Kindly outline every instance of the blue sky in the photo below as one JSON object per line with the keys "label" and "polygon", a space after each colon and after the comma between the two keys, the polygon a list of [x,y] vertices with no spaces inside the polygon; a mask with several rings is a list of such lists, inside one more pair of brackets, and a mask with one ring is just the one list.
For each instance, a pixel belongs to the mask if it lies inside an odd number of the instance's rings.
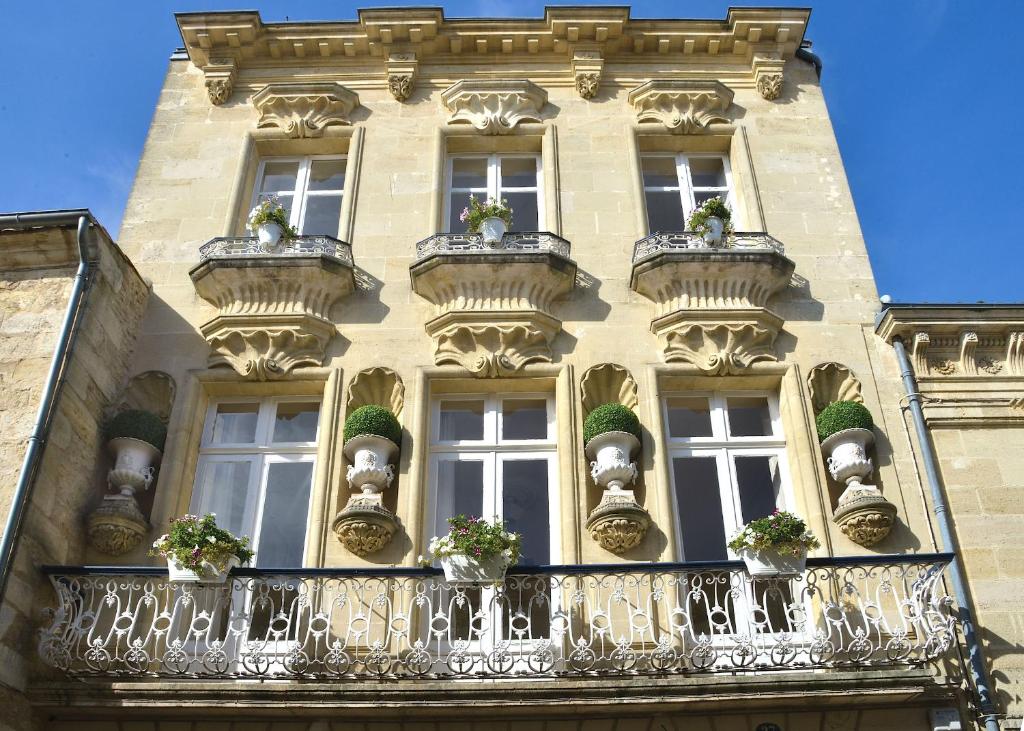
{"label": "blue sky", "polygon": [[[1015,217],[1024,201],[1024,145],[1016,132],[1024,109],[1018,48],[1008,38],[1024,20],[1024,2],[952,2],[948,0],[823,0],[814,7],[808,35],[824,62],[823,84],[881,293],[890,293],[896,301],[1024,301],[1024,234]],[[8,33],[0,47],[0,139],[4,140],[0,171],[0,211],[90,207],[113,234],[117,231],[171,51],[181,43],[172,15],[173,11],[259,8],[265,20],[355,19],[357,7],[372,3],[193,0],[128,2],[95,1],[11,4],[5,10],[5,25],[20,32]],[[724,17],[729,3],[710,0],[647,0],[633,4],[633,17]],[[544,4],[533,0],[468,1],[443,3],[447,16],[542,16]],[[780,5],[777,1],[741,3],[737,5]]]}

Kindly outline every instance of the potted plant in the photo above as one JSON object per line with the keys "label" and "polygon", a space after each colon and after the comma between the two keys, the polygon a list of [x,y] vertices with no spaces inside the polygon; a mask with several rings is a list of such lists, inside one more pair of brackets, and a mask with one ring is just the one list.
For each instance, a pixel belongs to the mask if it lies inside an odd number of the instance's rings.
{"label": "potted plant", "polygon": [[596,484],[614,491],[622,490],[626,483],[635,481],[637,474],[636,464],[632,462],[632,455],[639,450],[641,430],[639,420],[633,411],[620,403],[607,403],[593,409],[584,421],[584,435],[585,454],[591,460],[591,474]]}
{"label": "potted plant", "polygon": [[467,206],[460,215],[460,220],[467,224],[469,233],[482,233],[484,243],[496,243],[501,242],[503,236],[512,224],[512,210],[508,205],[506,200],[497,201],[488,197],[483,204],[471,194],[468,208]]}
{"label": "potted plant", "polygon": [[114,456],[115,464],[108,474],[108,482],[111,488],[118,491],[123,496],[130,497],[140,490],[147,489],[151,483],[155,472],[155,467],[160,461],[166,438],[166,426],[156,414],[140,410],[126,410],[114,416],[105,425],[104,432],[108,447]]}
{"label": "potted plant", "polygon": [[753,520],[742,528],[729,542],[728,547],[743,558],[750,576],[773,576],[796,575],[804,571],[808,551],[819,547],[820,543],[808,529],[803,519],[791,513],[777,510],[769,516]]}
{"label": "potted plant", "polygon": [[725,202],[718,195],[706,200],[691,213],[688,220],[688,230],[701,233],[706,245],[721,245],[724,234],[731,233],[731,211]]}
{"label": "potted plant", "polygon": [[288,240],[297,237],[297,232],[289,223],[287,210],[281,205],[276,196],[272,196],[259,202],[250,212],[247,223],[248,229],[257,236],[261,245],[268,246],[276,246],[282,238]]}
{"label": "potted plant", "polygon": [[429,551],[434,558],[440,560],[448,583],[456,584],[479,583],[498,583],[502,581],[507,567],[517,562],[520,552],[520,536],[505,529],[503,521],[496,518],[492,523],[477,517],[467,517],[461,514],[448,519],[450,530],[445,536],[432,538],[429,544]]}
{"label": "potted plant", "polygon": [[377,405],[364,405],[354,410],[346,419],[343,431],[344,453],[351,463],[346,476],[351,487],[365,493],[379,493],[391,484],[394,474],[391,462],[398,455],[402,431],[399,423],[392,411]]}
{"label": "potted plant", "polygon": [[867,455],[867,450],[874,442],[873,431],[873,419],[868,409],[859,403],[851,401],[836,401],[825,407],[816,417],[816,426],[822,449],[827,456],[828,468],[834,479],[849,486],[860,483],[872,473],[873,465]]}
{"label": "potted plant", "polygon": [[169,531],[154,542],[150,555],[164,557],[167,561],[170,581],[190,583],[224,583],[231,568],[248,562],[255,555],[248,547],[250,540],[246,537],[238,538],[229,532],[217,526],[215,513],[201,516],[188,514],[171,520]]}

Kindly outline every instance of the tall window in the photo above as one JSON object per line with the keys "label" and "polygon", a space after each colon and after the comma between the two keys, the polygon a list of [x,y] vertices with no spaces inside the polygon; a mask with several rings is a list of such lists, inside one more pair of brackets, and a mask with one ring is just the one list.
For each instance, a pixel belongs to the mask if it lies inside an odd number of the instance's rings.
{"label": "tall window", "polygon": [[236,534],[249,536],[255,554],[254,565],[263,568],[286,568],[303,566],[317,439],[320,406],[317,401],[289,397],[258,400],[236,400],[216,402],[210,406],[203,434],[191,510],[195,514],[215,513],[218,525]]}
{"label": "tall window", "polygon": [[505,199],[513,210],[512,231],[537,231],[543,218],[542,214],[540,174],[541,164],[539,155],[507,154],[454,155],[449,158],[448,179],[448,218],[449,232],[463,232],[468,229],[459,217],[464,208],[468,206],[471,195],[479,199]]}
{"label": "tall window", "polygon": [[720,155],[652,154],[642,156],[641,161],[649,232],[686,230],[686,222],[691,212],[707,199],[718,195],[734,210],[731,175],[727,157]]}
{"label": "tall window", "polygon": [[258,172],[253,204],[274,195],[289,212],[289,223],[303,235],[325,235],[336,237],[338,233],[346,170],[346,158],[337,156],[318,156],[295,158],[271,158],[261,161]]}
{"label": "tall window", "polygon": [[731,558],[726,545],[729,537],[747,522],[768,515],[776,509],[786,509],[790,501],[784,452],[785,444],[779,419],[777,399],[774,394],[736,393],[729,394],[669,396],[664,401],[664,416],[671,460],[671,474],[677,514],[677,537],[685,561],[724,560]]}

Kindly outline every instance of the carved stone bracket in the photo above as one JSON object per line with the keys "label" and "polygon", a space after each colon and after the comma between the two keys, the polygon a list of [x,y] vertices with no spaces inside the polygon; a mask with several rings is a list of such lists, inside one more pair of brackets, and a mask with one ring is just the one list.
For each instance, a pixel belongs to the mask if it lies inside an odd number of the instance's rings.
{"label": "carved stone bracket", "polygon": [[586,526],[593,539],[606,550],[617,554],[621,554],[639,545],[643,539],[651,523],[649,513],[635,501],[633,490],[605,490],[601,501],[588,518]]}
{"label": "carved stone bracket", "polygon": [[960,334],[959,345],[959,364],[961,372],[967,375],[977,375],[978,369],[976,359],[976,353],[979,341],[977,333],[972,331],[966,331]]}
{"label": "carved stone bracket", "polygon": [[670,80],[650,80],[630,91],[627,98],[636,111],[638,122],[653,122],[663,124],[669,131],[679,134],[693,134],[704,132],[711,123],[729,121],[725,114],[731,104],[734,95],[731,89],[716,81]]}
{"label": "carved stone bracket", "polygon": [[220,105],[226,102],[231,96],[237,75],[237,69],[234,59],[212,59],[203,68],[206,89],[211,103],[215,105]]}
{"label": "carved stone bracket", "polygon": [[753,61],[753,71],[756,87],[760,95],[765,99],[770,101],[778,99],[781,94],[784,78],[784,71],[785,61],[776,54],[766,56],[755,55]]}
{"label": "carved stone bracket", "polygon": [[501,324],[465,324],[459,316],[445,316],[428,324],[428,334],[435,338],[435,363],[439,365],[449,363],[460,365],[477,377],[504,377],[512,375],[529,362],[551,362],[550,340],[560,328],[560,323],[539,314],[532,318]]}
{"label": "carved stone bracket", "polygon": [[600,49],[577,49],[573,51],[572,70],[577,91],[581,97],[588,100],[593,98],[598,92],[603,71],[604,63]]}
{"label": "carved stone bracket", "polygon": [[863,397],[861,393],[861,384],[852,372],[844,365],[834,362],[820,363],[810,370],[807,379],[814,413],[818,413],[831,403],[838,401],[852,401],[863,404]]}
{"label": "carved stone bracket", "polygon": [[400,102],[406,101],[414,90],[418,69],[418,62],[415,53],[410,52],[390,53],[386,63],[386,69],[389,91],[396,100]]}
{"label": "carved stone bracket", "polygon": [[253,96],[252,101],[259,114],[258,127],[279,127],[291,138],[313,138],[322,136],[325,128],[334,125],[350,125],[349,115],[354,108],[359,106],[358,96],[336,82],[299,83],[283,82],[269,84]]}
{"label": "carved stone bracket", "polygon": [[448,120],[450,124],[467,123],[485,134],[506,134],[512,131],[516,125],[525,122],[538,122],[542,120],[541,111],[547,100],[547,93],[541,88],[527,80],[461,80],[445,90],[441,96],[442,103],[451,113]]}
{"label": "carved stone bracket", "polygon": [[87,517],[87,533],[90,545],[102,553],[114,556],[123,555],[138,546],[150,528],[134,497],[122,495],[105,495],[100,505]]}
{"label": "carved stone bracket", "polygon": [[598,406],[607,403],[619,403],[632,410],[638,405],[637,384],[627,369],[614,363],[603,363],[592,367],[586,371],[581,380],[581,388],[582,402],[585,416]]}
{"label": "carved stone bracket", "polygon": [[913,349],[913,359],[915,372],[918,376],[929,375],[929,370],[928,350],[930,345],[930,335],[925,332],[919,332],[914,334]]}
{"label": "carved stone bracket", "polygon": [[401,414],[404,403],[404,384],[396,372],[386,367],[373,367],[359,372],[350,380],[346,410],[350,414],[354,409],[367,405],[376,405],[385,407],[397,416]]}
{"label": "carved stone bracket", "polygon": [[723,312],[705,317],[689,312],[656,321],[653,326],[655,332],[663,341],[666,362],[690,363],[707,375],[728,375],[741,373],[756,361],[777,361],[773,346],[782,324],[781,319],[766,311],[751,311],[745,314]]}
{"label": "carved stone bracket", "polygon": [[874,486],[862,485],[859,490],[846,492],[839,502],[833,517],[834,522],[838,525],[842,533],[855,543],[867,547],[877,544],[890,533],[896,519],[897,507],[883,497],[879,490]]}
{"label": "carved stone bracket", "polygon": [[364,556],[380,551],[389,543],[400,526],[398,518],[383,505],[380,493],[352,495],[345,508],[338,513],[333,522],[332,528],[338,539],[348,550],[357,555]]}

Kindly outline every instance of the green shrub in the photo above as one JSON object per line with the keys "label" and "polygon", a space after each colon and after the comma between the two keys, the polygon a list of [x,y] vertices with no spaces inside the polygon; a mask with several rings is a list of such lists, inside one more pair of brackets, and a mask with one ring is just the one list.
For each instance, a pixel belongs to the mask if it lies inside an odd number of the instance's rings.
{"label": "green shrub", "polygon": [[164,447],[167,431],[166,427],[162,421],[157,415],[147,411],[137,410],[128,410],[120,413],[109,420],[105,426],[104,432],[107,440],[124,437],[134,438],[148,443],[160,450]]}
{"label": "green shrub", "polygon": [[367,434],[379,436],[388,439],[400,447],[402,429],[397,419],[392,412],[385,408],[375,405],[365,405],[354,410],[345,420],[343,437],[346,442],[354,437]]}
{"label": "green shrub", "polygon": [[608,432],[619,431],[630,433],[639,439],[641,438],[641,429],[639,419],[632,410],[619,403],[607,403],[599,406],[589,413],[585,421],[583,430],[584,444],[589,443],[594,437]]}
{"label": "green shrub", "polygon": [[851,401],[838,401],[830,404],[821,411],[816,418],[816,424],[819,440],[822,441],[835,434],[846,429],[859,428],[870,430],[873,428],[873,420],[869,411],[862,404]]}

